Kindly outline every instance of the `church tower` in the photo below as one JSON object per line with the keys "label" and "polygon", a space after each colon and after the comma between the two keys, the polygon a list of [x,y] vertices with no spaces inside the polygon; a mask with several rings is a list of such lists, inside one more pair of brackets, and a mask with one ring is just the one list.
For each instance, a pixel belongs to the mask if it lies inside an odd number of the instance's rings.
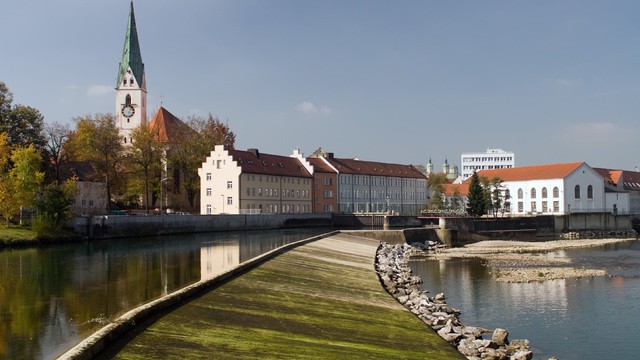
{"label": "church tower", "polygon": [[142,61],[135,21],[133,2],[131,0],[130,11],[128,21],[122,58],[118,70],[116,93],[116,126],[120,129],[121,138],[124,144],[130,144],[132,139],[131,135],[131,131],[142,123],[147,121],[146,82],[144,69],[144,65]]}

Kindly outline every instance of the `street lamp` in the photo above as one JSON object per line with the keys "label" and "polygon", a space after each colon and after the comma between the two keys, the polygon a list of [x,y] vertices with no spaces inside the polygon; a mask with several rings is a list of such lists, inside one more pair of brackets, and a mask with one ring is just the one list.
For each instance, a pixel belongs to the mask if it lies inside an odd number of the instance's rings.
{"label": "street lamp", "polygon": [[163,183],[169,178],[162,178],[160,182],[160,215],[164,214],[163,213]]}

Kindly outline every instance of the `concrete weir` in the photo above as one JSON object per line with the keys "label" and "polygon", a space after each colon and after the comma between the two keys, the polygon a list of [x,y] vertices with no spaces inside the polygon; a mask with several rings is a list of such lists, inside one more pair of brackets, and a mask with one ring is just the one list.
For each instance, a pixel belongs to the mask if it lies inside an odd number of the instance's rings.
{"label": "concrete weir", "polygon": [[273,251],[203,283],[198,283],[131,311],[63,355],[63,359],[115,358],[124,359],[155,358],[224,358],[261,359],[268,358],[307,359],[311,358],[334,359],[386,358],[403,359],[464,359],[459,352],[389,295],[380,283],[374,268],[375,253],[381,241],[360,236],[335,232],[327,235],[304,240]]}

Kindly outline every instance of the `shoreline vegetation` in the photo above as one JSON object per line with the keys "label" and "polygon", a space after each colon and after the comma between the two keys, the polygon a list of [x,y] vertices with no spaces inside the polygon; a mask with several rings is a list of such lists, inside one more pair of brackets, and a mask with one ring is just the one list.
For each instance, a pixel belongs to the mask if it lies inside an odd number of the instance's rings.
{"label": "shoreline vegetation", "polygon": [[444,248],[431,253],[421,252],[412,254],[412,260],[426,259],[437,260],[447,260],[457,258],[479,258],[483,260],[496,281],[516,283],[542,281],[583,277],[602,276],[608,275],[605,269],[572,262],[561,250],[579,248],[593,247],[637,240],[636,238],[627,238],[623,239],[593,239],[571,240],[553,240],[541,242],[490,240],[466,245],[459,248]]}
{"label": "shoreline vegetation", "polygon": [[60,230],[53,234],[44,236],[39,235],[28,227],[18,226],[11,226],[7,227],[0,227],[0,249],[7,248],[29,247],[36,246],[65,243],[78,241],[82,241],[82,236],[72,231],[64,230]]}

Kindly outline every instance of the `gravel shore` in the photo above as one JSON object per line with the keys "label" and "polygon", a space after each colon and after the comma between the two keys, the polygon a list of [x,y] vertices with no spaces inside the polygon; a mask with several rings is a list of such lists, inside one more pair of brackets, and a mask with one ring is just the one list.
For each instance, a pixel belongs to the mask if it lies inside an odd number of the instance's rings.
{"label": "gravel shore", "polygon": [[600,246],[601,245],[631,241],[638,241],[634,238],[628,239],[594,239],[572,240],[558,240],[534,242],[491,240],[470,244],[460,248],[451,248],[441,249],[436,253],[431,253],[425,256],[429,259],[444,260],[454,258],[482,258],[491,269],[491,273],[497,281],[508,282],[528,282],[581,277],[602,276],[608,274],[604,268],[584,267],[579,264],[572,264],[570,259],[559,250],[575,248]]}

